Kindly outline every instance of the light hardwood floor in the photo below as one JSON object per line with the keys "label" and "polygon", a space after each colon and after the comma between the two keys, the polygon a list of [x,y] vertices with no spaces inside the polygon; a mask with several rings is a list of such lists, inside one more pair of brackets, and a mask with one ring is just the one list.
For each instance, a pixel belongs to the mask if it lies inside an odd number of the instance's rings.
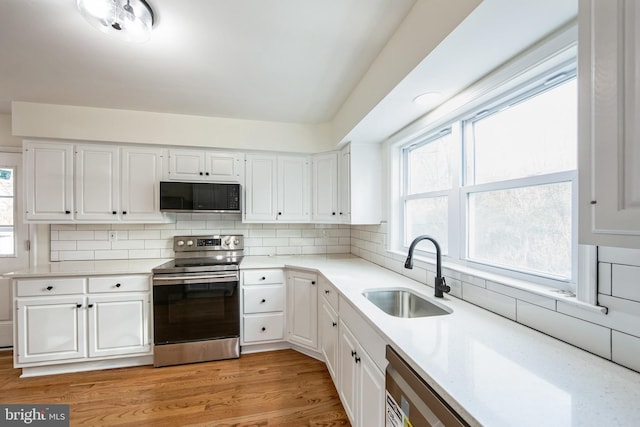
{"label": "light hardwood floor", "polygon": [[276,351],[244,355],[237,359],[160,368],[148,366],[26,378],[19,378],[20,370],[12,368],[12,351],[0,351],[0,403],[7,404],[15,403],[30,404],[38,403],[69,404],[71,425],[95,426],[108,425],[131,426],[303,426],[350,426],[349,422],[324,363],[291,350]]}

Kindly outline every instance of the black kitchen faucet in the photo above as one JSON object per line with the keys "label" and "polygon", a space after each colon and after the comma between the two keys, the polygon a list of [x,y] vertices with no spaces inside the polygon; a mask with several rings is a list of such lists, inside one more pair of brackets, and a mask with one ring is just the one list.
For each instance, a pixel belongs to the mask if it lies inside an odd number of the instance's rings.
{"label": "black kitchen faucet", "polygon": [[418,243],[423,240],[428,240],[432,242],[436,249],[436,274],[434,292],[434,296],[440,298],[444,296],[443,292],[450,293],[450,287],[446,284],[445,279],[442,275],[441,266],[441,250],[439,245],[435,239],[427,235],[423,235],[415,238],[410,245],[408,255],[404,265],[405,268],[409,269],[413,269],[413,251]]}

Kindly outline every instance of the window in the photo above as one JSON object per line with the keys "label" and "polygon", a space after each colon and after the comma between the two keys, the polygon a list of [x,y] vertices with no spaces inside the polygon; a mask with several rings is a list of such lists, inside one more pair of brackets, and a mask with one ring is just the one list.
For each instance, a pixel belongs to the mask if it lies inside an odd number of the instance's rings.
{"label": "window", "polygon": [[4,167],[0,169],[0,257],[11,257],[15,256],[15,244],[14,215],[15,211],[14,206],[14,193],[15,189],[14,180],[14,170],[11,168]]}
{"label": "window", "polygon": [[[437,239],[448,259],[469,266],[574,291],[577,272],[577,214],[575,207],[577,196],[577,87],[574,65],[540,75],[518,88],[495,96],[492,100],[461,113],[455,118],[411,141],[400,146],[401,178],[399,210],[400,244],[405,250],[415,236],[422,234],[430,235]],[[417,247],[431,253],[432,247]]]}

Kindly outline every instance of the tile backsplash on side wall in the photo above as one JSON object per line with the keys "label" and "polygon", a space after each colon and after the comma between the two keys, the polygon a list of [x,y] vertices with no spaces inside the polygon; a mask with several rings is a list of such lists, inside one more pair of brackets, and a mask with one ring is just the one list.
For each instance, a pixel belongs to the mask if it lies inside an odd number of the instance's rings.
{"label": "tile backsplash on side wall", "polygon": [[[598,252],[598,303],[608,308],[608,314],[583,309],[576,305],[563,302],[562,298],[554,299],[506,286],[498,281],[456,272],[445,268],[443,272],[454,296],[578,347],[619,364],[640,372],[640,265],[640,250],[604,247],[599,247]],[[413,270],[403,269],[404,257],[386,252],[387,224],[377,226],[351,226],[351,252],[355,255],[424,283],[427,276],[429,284],[434,282],[435,266],[417,262]]]}
{"label": "tile backsplash on side wall", "polygon": [[51,261],[102,260],[127,259],[172,258],[174,254],[172,248],[174,235],[241,234],[245,236],[245,255],[294,255],[350,253],[350,226],[329,224],[251,224],[243,223],[240,214],[221,214],[181,213],[179,214],[167,214],[167,223],[157,224],[52,224],[50,231],[51,238],[50,257]]}

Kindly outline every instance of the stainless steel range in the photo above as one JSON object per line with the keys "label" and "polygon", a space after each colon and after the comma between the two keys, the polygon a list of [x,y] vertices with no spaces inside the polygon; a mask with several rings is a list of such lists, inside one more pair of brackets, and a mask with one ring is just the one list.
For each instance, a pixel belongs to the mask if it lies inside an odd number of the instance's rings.
{"label": "stainless steel range", "polygon": [[153,269],[154,339],[154,367],[233,358],[239,357],[240,310],[239,303],[239,265],[243,256],[243,235],[238,235],[212,236],[175,236],[173,244],[175,259]]}

